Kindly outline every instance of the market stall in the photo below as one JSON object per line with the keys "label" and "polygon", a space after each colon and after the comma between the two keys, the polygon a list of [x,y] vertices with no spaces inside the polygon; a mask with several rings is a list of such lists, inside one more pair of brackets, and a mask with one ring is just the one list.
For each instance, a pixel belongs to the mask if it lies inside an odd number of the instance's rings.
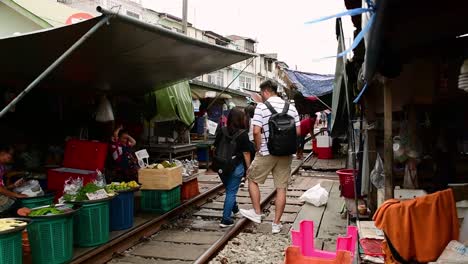
{"label": "market stall", "polygon": [[[32,158],[39,157],[39,162],[32,163],[31,155],[26,156],[26,162],[20,165],[28,171],[33,163],[44,175],[55,175],[44,186],[54,189],[56,197],[67,203],[82,206],[73,219],[82,223],[74,225],[73,236],[62,234],[65,255],[56,261],[66,261],[83,251],[74,249],[71,255],[68,246],[74,243],[82,247],[93,247],[106,243],[115,237],[110,230],[132,228],[145,223],[124,221],[113,223],[109,217],[133,218],[133,195],[136,187],[129,180],[115,186],[96,185],[97,180],[105,177],[99,171],[106,172],[107,143],[110,139],[113,125],[124,123],[129,130],[127,134],[132,134],[140,140],[142,120],[134,117],[144,115],[145,94],[157,90],[163,90],[174,84],[246,59],[252,55],[202,42],[116,13],[98,8],[102,16],[68,26],[1,39],[0,46],[2,53],[0,84],[5,88],[3,96],[3,109],[0,114],[1,118],[2,136],[12,143],[27,144],[26,148],[15,148],[20,155],[31,147]],[[99,115],[100,100],[104,96],[108,99],[114,116],[102,119]],[[29,237],[33,256],[44,253],[36,247],[46,238],[34,236],[32,232]],[[87,183],[75,184],[73,188],[66,183],[68,179],[86,179]],[[80,197],[87,196],[84,200],[70,199],[70,195],[75,194],[83,190]],[[52,223],[56,226],[69,226],[67,221]],[[61,214],[53,208],[43,214]],[[48,259],[45,254],[33,260],[40,261]],[[23,210],[19,212],[29,216],[32,212]],[[161,196],[167,195],[166,190],[159,190]],[[180,190],[178,196],[170,199],[181,200]],[[187,56],[192,59],[193,63],[186,63]],[[30,174],[20,173],[19,178]],[[135,108],[121,107],[125,104]],[[83,230],[88,226],[94,230]],[[177,175],[182,178],[182,171]],[[161,209],[169,210],[167,206]]]}

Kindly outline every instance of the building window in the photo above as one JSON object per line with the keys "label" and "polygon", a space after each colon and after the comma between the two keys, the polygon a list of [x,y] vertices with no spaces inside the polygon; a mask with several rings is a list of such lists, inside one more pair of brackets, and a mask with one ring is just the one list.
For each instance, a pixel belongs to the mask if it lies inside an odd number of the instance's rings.
{"label": "building window", "polygon": [[208,83],[214,84],[220,86],[224,86],[224,76],[223,72],[219,71],[208,75]]}
{"label": "building window", "polygon": [[130,11],[126,11],[127,16],[134,17],[132,18],[140,19],[140,15],[134,12]]}
{"label": "building window", "polygon": [[251,90],[252,86],[252,78],[247,77],[243,76],[240,76],[239,79],[240,84],[240,88],[244,89]]}
{"label": "building window", "polygon": [[272,72],[272,61],[268,61],[268,65],[267,70],[270,72]]}

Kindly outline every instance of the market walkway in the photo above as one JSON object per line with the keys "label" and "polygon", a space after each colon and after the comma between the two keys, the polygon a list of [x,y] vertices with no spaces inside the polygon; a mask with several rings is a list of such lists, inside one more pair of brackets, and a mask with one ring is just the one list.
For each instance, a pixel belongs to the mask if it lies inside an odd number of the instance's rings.
{"label": "market walkway", "polygon": [[[339,185],[333,173],[327,173],[328,178],[316,177],[312,173],[305,176],[298,175],[293,177],[293,181],[289,188],[286,210],[282,220],[285,226],[281,235],[271,235],[271,222],[273,218],[274,206],[272,202],[265,211],[266,217],[263,223],[258,225],[251,223],[216,256],[211,263],[278,263],[282,261],[285,247],[290,244],[289,231],[292,226],[297,227],[300,221],[304,219],[313,220],[316,224],[316,248],[334,250],[336,236],[346,232],[346,220],[340,217],[340,213],[343,206],[343,201],[339,196]],[[138,264],[151,263],[191,263],[209,247],[227,229],[221,229],[218,225],[221,213],[224,196],[220,195],[212,201],[209,201],[198,209],[183,216],[165,229],[155,235],[147,242],[138,245],[133,249],[126,252],[121,258],[117,258],[110,262],[114,264],[127,264],[134,263]],[[330,197],[327,205],[322,207],[315,207],[301,202],[297,199],[303,192],[312,187],[318,182],[330,192]],[[220,183],[217,175],[203,174],[198,177],[201,191],[208,189],[214,184]],[[247,188],[241,188],[238,195],[239,207],[249,207],[250,201]],[[272,190],[273,184],[272,179],[268,179],[261,192],[265,194]],[[318,175],[323,175],[321,171]]]}

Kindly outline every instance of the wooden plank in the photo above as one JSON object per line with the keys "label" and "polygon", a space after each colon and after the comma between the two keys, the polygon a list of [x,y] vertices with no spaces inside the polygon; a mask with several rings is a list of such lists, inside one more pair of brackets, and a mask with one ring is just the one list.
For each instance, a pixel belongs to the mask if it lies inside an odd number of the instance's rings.
{"label": "wooden plank", "polygon": [[336,239],[338,235],[342,235],[346,234],[347,223],[346,219],[342,219],[340,214],[344,200],[340,197],[339,184],[335,183],[329,193],[329,198],[323,216],[322,220],[320,224],[319,231],[317,237],[324,241],[324,246],[328,249],[336,247]]}
{"label": "wooden plank", "polygon": [[190,231],[186,232],[182,230],[173,230],[167,229],[169,230],[163,230],[157,234],[151,239],[154,241],[160,241],[180,243],[203,244],[208,245],[212,244],[224,234],[220,232],[212,232]]}
{"label": "wooden plank", "polygon": [[[310,204],[305,203],[297,216],[295,222],[294,220],[293,226],[294,230],[299,230],[299,225],[302,220],[312,220],[314,223],[314,235],[315,237],[318,233],[319,228],[326,206],[316,207]],[[311,187],[319,181],[321,181],[321,186],[325,188],[326,190],[330,192],[333,186],[336,181],[324,180],[318,179],[314,179],[311,183]]]}
{"label": "wooden plank", "polygon": [[[294,213],[283,213],[282,217],[281,218],[281,222],[286,223],[294,223],[297,215]],[[273,221],[276,213],[272,212],[263,220],[268,221]]]}
{"label": "wooden plank", "polygon": [[143,244],[135,249],[132,253],[132,255],[144,257],[159,258],[173,260],[194,260],[206,251],[210,246],[208,245],[194,245],[192,244],[188,245],[156,241],[152,241]]}
{"label": "wooden plank", "polygon": [[127,256],[120,258],[116,258],[109,262],[107,263],[112,264],[155,264],[153,263],[162,264],[185,264],[194,263],[190,261],[170,260],[162,260],[158,259],[157,261],[153,259],[148,259],[140,257],[132,256]]}

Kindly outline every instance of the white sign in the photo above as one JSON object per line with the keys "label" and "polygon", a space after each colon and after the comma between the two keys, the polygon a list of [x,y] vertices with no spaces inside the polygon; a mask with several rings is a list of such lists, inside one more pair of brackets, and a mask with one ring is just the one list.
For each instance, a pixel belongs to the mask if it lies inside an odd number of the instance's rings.
{"label": "white sign", "polygon": [[96,200],[108,198],[108,194],[107,193],[104,189],[100,189],[93,193],[88,193],[86,194],[89,200]]}
{"label": "white sign", "polygon": [[210,120],[207,120],[207,123],[209,134],[214,135],[215,135],[217,128],[218,124],[217,123]]}

